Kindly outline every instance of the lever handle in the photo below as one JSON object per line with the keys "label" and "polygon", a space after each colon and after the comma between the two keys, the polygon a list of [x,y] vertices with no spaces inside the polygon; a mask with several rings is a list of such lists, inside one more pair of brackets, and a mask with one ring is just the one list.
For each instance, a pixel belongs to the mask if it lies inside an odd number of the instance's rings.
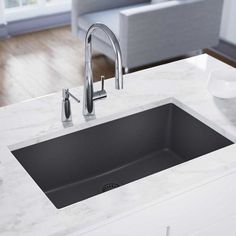
{"label": "lever handle", "polygon": [[105,76],[101,76],[101,90],[99,91],[94,92],[93,97],[94,102],[96,100],[102,99],[107,97],[107,94],[104,88],[104,86]]}

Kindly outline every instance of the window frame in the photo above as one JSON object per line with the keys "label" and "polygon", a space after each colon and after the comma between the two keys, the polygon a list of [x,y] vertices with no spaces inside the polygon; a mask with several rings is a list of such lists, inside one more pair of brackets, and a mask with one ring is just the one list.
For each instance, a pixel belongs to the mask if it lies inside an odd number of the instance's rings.
{"label": "window frame", "polygon": [[[5,8],[3,4],[4,9],[3,16],[7,22],[15,21],[32,18],[48,15],[50,15],[65,12],[69,12],[71,9],[71,0],[64,0],[58,1],[55,3],[49,3],[45,0],[36,0],[39,2],[34,5],[23,6],[10,8]],[[0,22],[1,20],[1,14],[0,16]],[[0,15],[1,13],[1,8],[0,10]]]}

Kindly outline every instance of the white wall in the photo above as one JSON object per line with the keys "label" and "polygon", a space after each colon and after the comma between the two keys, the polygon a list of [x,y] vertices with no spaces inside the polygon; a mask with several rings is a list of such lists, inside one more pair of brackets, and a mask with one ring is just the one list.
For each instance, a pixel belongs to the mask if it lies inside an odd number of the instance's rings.
{"label": "white wall", "polygon": [[223,12],[223,16],[221,28],[221,32],[220,34],[222,39],[236,45],[236,0],[225,0]]}

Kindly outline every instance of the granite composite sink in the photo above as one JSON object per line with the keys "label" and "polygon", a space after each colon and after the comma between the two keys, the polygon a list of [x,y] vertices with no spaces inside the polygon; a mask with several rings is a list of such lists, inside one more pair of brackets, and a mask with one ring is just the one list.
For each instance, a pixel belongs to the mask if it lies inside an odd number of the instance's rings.
{"label": "granite composite sink", "polygon": [[61,208],[139,179],[182,163],[227,146],[232,144],[232,142],[173,104],[168,104],[163,106],[132,115],[67,135],[17,150],[12,152],[17,159],[51,201],[57,208]]}

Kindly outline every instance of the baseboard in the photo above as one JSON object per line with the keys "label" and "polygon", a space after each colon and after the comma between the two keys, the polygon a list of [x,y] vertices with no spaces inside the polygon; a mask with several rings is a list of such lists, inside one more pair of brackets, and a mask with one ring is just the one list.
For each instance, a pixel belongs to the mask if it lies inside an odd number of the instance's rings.
{"label": "baseboard", "polygon": [[34,32],[47,29],[54,28],[62,26],[69,25],[71,21],[71,13],[69,12],[63,12],[65,13],[60,13],[51,15],[43,16],[27,19],[16,21],[12,21],[7,24],[5,31],[1,32],[1,28],[3,28],[3,24],[2,27],[0,24],[0,38],[8,37],[22,34],[32,32]]}

